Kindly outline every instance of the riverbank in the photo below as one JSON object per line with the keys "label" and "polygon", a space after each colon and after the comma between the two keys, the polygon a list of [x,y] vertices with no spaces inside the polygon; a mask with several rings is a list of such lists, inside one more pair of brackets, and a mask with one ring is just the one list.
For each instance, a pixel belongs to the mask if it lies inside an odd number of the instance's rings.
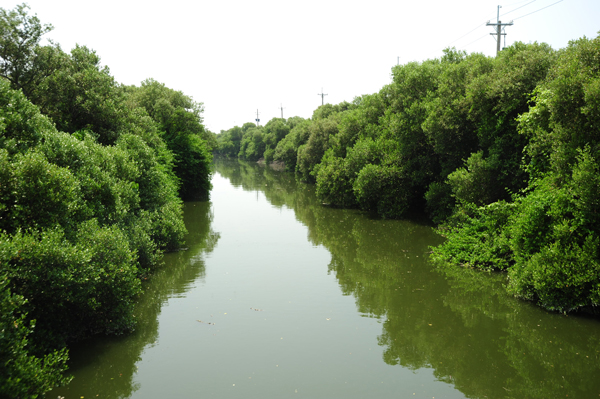
{"label": "riverbank", "polygon": [[599,326],[597,320],[552,314],[504,292],[505,275],[456,267],[437,268],[428,261],[429,248],[444,241],[429,226],[413,222],[373,218],[360,211],[321,206],[313,185],[297,182],[293,176],[247,162],[217,160],[211,203],[185,203],[185,222],[190,232],[204,225],[216,246],[203,246],[203,235],[185,238],[191,250],[165,255],[166,266],[146,284],[147,302],[135,315],[141,319],[133,335],[82,345],[77,354],[73,349],[75,379],[68,388],[50,392],[53,397],[105,396],[152,399],[170,395],[188,397],[200,392],[212,397],[245,398],[254,396],[267,399],[291,396],[318,398],[349,398],[428,397],[460,399],[476,397],[503,398],[507,393],[523,399],[543,399],[561,394],[571,397],[591,397],[600,394],[597,339]]}
{"label": "riverbank", "polygon": [[425,211],[447,239],[446,244],[434,250],[436,257],[450,263],[488,270],[506,270],[508,275],[507,289],[512,295],[534,302],[547,310],[568,313],[600,307],[600,163],[599,80],[600,37],[575,39],[565,49],[555,50],[542,43],[515,43],[492,58],[448,48],[440,58],[394,66],[392,70],[392,82],[377,93],[358,97],[352,103],[326,104],[318,108],[310,119],[295,118],[271,120],[263,127],[249,123],[221,133],[218,139],[221,153],[248,160],[280,160],[303,181],[314,182],[320,202],[338,207],[362,209],[387,219],[400,219]]}
{"label": "riverbank", "polygon": [[202,106],[187,96],[151,79],[145,81],[138,87],[118,84],[93,50],[79,44],[67,54],[54,41],[42,46],[42,36],[53,29],[28,13],[28,5],[22,4],[11,10],[0,9],[3,43],[0,59],[4,73],[0,80],[0,299],[0,397],[37,398],[54,386],[67,383],[69,379],[64,373],[68,357],[67,345],[97,335],[120,335],[133,331],[137,321],[133,309],[142,289],[142,280],[162,265],[162,253],[182,247],[186,231],[182,215],[183,198],[207,197],[210,187],[212,157],[201,118]]}

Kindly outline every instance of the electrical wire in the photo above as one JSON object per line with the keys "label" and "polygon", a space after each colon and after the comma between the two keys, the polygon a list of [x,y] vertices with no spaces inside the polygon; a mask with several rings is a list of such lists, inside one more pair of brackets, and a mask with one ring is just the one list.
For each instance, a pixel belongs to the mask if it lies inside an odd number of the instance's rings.
{"label": "electrical wire", "polygon": [[[565,0],[559,0],[559,1],[519,17],[513,19],[513,21],[519,19],[523,18],[530,15],[545,9],[564,1]],[[480,28],[486,26],[479,24],[478,26],[471,30],[467,33],[449,43],[446,47],[447,49],[452,44],[456,42],[470,34]],[[516,8],[512,10],[502,14],[499,16],[503,16],[513,12],[535,2],[536,0],[532,0],[523,5]],[[481,37],[465,45],[461,46],[463,49],[480,40],[487,36],[487,35]],[[508,6],[519,4],[524,1],[512,3]],[[528,0],[523,0],[526,1]]]}
{"label": "electrical wire", "polygon": [[[479,24],[477,26],[465,34],[449,43],[446,47],[446,48],[451,46],[450,45],[456,42],[480,28],[484,26],[485,25]],[[532,0],[525,4],[501,15],[502,16],[508,14],[528,5],[538,0]],[[525,1],[529,1],[527,0],[517,2],[507,5],[509,6],[522,3]]]}
{"label": "electrical wire", "polygon": [[485,34],[487,35],[482,36],[479,38],[463,46],[461,46],[461,48],[465,48],[474,43],[486,37],[489,37],[489,34]]}
{"label": "electrical wire", "polygon": [[455,40],[449,43],[446,47],[448,47],[452,44],[463,38],[476,30],[484,26],[480,24],[478,24],[477,27],[467,33]]}
{"label": "electrical wire", "polygon": [[509,7],[514,5],[523,3],[529,0],[522,0],[520,1],[519,1],[509,4],[504,5],[504,6]]}
{"label": "electrical wire", "polygon": [[513,12],[530,4],[538,0],[533,0],[528,3],[514,9],[505,13],[504,13],[499,16],[503,16]]}
{"label": "electrical wire", "polygon": [[[468,35],[480,28],[485,26],[486,25],[479,24],[467,33],[449,43],[446,47],[446,48],[450,47],[450,45],[458,41]],[[516,2],[518,3],[514,3],[512,4],[517,4],[521,2]],[[494,15],[492,14],[487,14],[490,15]],[[524,0],[522,1],[526,1],[528,0]]]}
{"label": "electrical wire", "polygon": [[516,18],[514,19],[513,20],[513,21],[530,15],[547,8],[559,3],[565,0],[560,0],[556,2],[547,6],[532,12]]}

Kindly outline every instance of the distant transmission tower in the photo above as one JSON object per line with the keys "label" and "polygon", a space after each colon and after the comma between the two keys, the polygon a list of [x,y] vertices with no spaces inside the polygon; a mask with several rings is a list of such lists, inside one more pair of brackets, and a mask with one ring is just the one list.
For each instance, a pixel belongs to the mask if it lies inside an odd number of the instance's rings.
{"label": "distant transmission tower", "polygon": [[507,36],[505,35],[507,34],[502,32],[504,26],[511,26],[513,25],[513,21],[506,23],[503,24],[499,19],[499,10],[502,6],[498,5],[497,22],[498,23],[493,23],[487,22],[486,26],[495,26],[496,28],[496,33],[490,33],[490,35],[494,35],[498,37],[496,38],[497,42],[497,51],[496,56],[499,53],[501,44],[501,36]]}
{"label": "distant transmission tower", "polygon": [[324,105],[324,96],[328,95],[329,94],[324,94],[323,91],[323,87],[322,89],[322,93],[318,94],[319,95],[322,97],[322,105]]}
{"label": "distant transmission tower", "polygon": [[256,120],[255,118],[255,120],[258,128],[260,120],[259,117],[259,112],[257,108]]}

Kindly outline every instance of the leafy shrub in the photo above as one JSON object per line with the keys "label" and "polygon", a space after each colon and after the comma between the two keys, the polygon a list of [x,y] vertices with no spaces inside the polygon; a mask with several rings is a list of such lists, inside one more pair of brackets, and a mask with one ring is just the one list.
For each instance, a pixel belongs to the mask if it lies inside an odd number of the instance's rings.
{"label": "leafy shrub", "polygon": [[38,397],[56,386],[64,385],[71,379],[62,375],[67,368],[66,362],[68,358],[66,349],[54,351],[41,357],[37,357],[29,353],[29,336],[35,329],[35,321],[27,322],[27,314],[23,313],[23,308],[27,302],[22,296],[10,293],[9,280],[4,276],[0,276],[0,377],[0,397],[7,398],[33,399]]}
{"label": "leafy shrub", "polygon": [[264,161],[265,159],[266,164],[273,162],[275,150],[272,148],[268,148],[264,151],[263,155]]}
{"label": "leafy shrub", "polygon": [[30,101],[39,106],[43,114],[47,115],[54,121],[58,130],[71,133],[81,130],[90,130],[99,142],[105,145],[114,144],[126,125],[124,117],[125,104],[123,94],[106,66],[102,67],[100,63],[100,57],[93,51],[84,46],[77,45],[69,54],[62,54],[60,66],[56,69],[46,78],[42,80],[38,88],[30,96]]}
{"label": "leafy shrub", "polygon": [[366,166],[370,164],[379,164],[384,157],[385,150],[382,149],[381,142],[376,142],[369,138],[359,140],[353,147],[348,148],[345,159],[334,155],[336,151],[333,147],[327,151],[320,164],[315,166],[316,182],[317,186],[316,191],[320,200],[336,206],[349,207],[357,206],[358,204],[354,190],[354,184],[361,170]]}
{"label": "leafy shrub", "polygon": [[455,207],[455,199],[452,195],[452,189],[450,185],[446,183],[436,182],[432,182],[429,186],[424,198],[426,202],[425,210],[431,220],[437,224],[441,224],[451,216]]}
{"label": "leafy shrub", "polygon": [[207,131],[202,124],[203,105],[194,101],[191,97],[184,95],[182,92],[167,88],[165,85],[151,79],[143,81],[140,88],[129,87],[128,92],[130,100],[138,106],[142,107],[157,124],[168,149],[174,153],[174,171],[181,183],[179,191],[181,197],[188,200],[207,198],[211,187],[210,178],[212,171],[212,155],[207,142],[213,140],[212,134]]}
{"label": "leafy shrub", "polygon": [[598,252],[600,241],[597,236],[588,235],[581,246],[574,242],[564,243],[557,241],[551,243],[532,255],[528,260],[512,267],[509,272],[510,283],[509,291],[517,296],[531,300],[535,300],[546,309],[567,312],[586,307],[596,307],[600,305],[600,263],[598,259]]}
{"label": "leafy shrub", "polygon": [[401,169],[393,166],[385,166],[369,164],[360,170],[353,186],[357,201],[362,209],[374,212],[380,216],[386,218],[398,218],[404,215],[409,206],[409,199],[411,192],[411,182],[404,177]]}
{"label": "leafy shrub", "polygon": [[539,301],[541,305],[549,309],[567,312],[583,307],[600,305],[600,235],[598,231],[598,214],[600,210],[600,167],[590,153],[590,148],[586,147],[579,155],[577,164],[573,168],[571,179],[563,181],[552,175],[539,181],[532,192],[517,203],[517,211],[510,222],[511,247],[518,261],[509,274],[511,280],[510,289],[515,295]]}
{"label": "leafy shrub", "polygon": [[292,172],[295,170],[296,166],[298,148],[295,146],[294,142],[295,132],[293,131],[279,142],[277,146],[273,155],[273,160],[277,161],[281,161],[285,163],[286,170]]}
{"label": "leafy shrub", "polygon": [[261,128],[255,127],[250,127],[244,134],[240,146],[239,158],[250,161],[258,161],[262,157],[266,147],[264,140],[264,135]]}
{"label": "leafy shrub", "polygon": [[39,109],[28,101],[22,93],[11,89],[9,83],[4,79],[0,79],[0,148],[6,150],[11,155],[18,152],[23,153],[28,149],[35,146],[41,141],[43,132],[54,128],[50,120],[46,117],[40,114]]}
{"label": "leafy shrub", "polygon": [[8,232],[14,232],[23,225],[36,228],[51,227],[60,224],[67,228],[72,228],[73,224],[69,225],[81,205],[80,201],[81,197],[79,182],[69,170],[55,165],[48,162],[44,155],[36,152],[29,152],[24,155],[18,154],[8,163],[7,152],[0,152],[0,162],[4,163],[5,168],[2,172],[4,179],[0,188],[5,205],[0,210],[0,228]]}
{"label": "leafy shrub", "polygon": [[514,262],[506,232],[508,221],[514,210],[514,205],[503,201],[499,201],[485,206],[479,207],[468,203],[459,208],[458,212],[451,217],[447,223],[439,228],[439,232],[449,239],[436,248],[432,257],[437,260],[441,260],[455,264],[487,270],[507,270]]}
{"label": "leafy shrub", "polygon": [[483,158],[483,152],[480,151],[472,154],[466,161],[466,168],[459,168],[448,175],[448,181],[455,198],[460,201],[470,202],[479,205],[489,204],[499,197],[498,191],[503,191],[503,187],[499,187],[495,177],[497,175],[496,171],[492,169],[488,160]]}
{"label": "leafy shrub", "polygon": [[328,119],[318,119],[312,122],[308,127],[309,133],[308,141],[298,149],[296,170],[302,180],[314,182],[316,173],[313,172],[316,165],[320,163],[326,151],[329,147],[329,139],[338,132],[339,114],[335,113],[330,115]]}
{"label": "leafy shrub", "polygon": [[182,216],[182,202],[179,196],[201,191],[206,194],[210,188],[211,156],[204,137],[213,137],[201,124],[201,106],[182,94],[150,81],[151,88],[163,88],[151,111],[140,107],[134,94],[144,90],[119,86],[94,51],[78,46],[67,55],[57,45],[39,46],[40,36],[52,28],[41,25],[37,17],[28,17],[25,4],[10,13],[0,8],[2,52],[0,62],[4,78],[0,80],[0,373],[0,397],[37,397],[56,385],[68,381],[60,375],[66,368],[66,349],[55,350],[73,341],[95,334],[120,334],[134,327],[133,302],[141,290],[140,276],[149,268],[160,264],[162,251],[179,248],[186,232]]}
{"label": "leafy shrub", "polygon": [[515,213],[511,218],[511,222],[509,226],[511,239],[511,248],[519,262],[525,261],[548,243],[551,238],[552,230],[555,220],[550,216],[551,210],[557,203],[558,196],[564,197],[565,192],[559,189],[553,185],[549,178],[538,183],[535,189],[527,195],[517,199]]}
{"label": "leafy shrub", "polygon": [[80,338],[96,333],[119,333],[130,330],[133,326],[132,305],[133,298],[140,292],[140,283],[127,240],[117,227],[101,227],[93,220],[80,225],[76,243],[69,242],[59,228],[44,231],[40,233],[25,233],[20,231],[11,236],[4,233],[0,234],[0,259],[2,270],[9,278],[11,291],[27,299],[25,310],[29,317],[36,320],[35,343],[42,349],[63,347],[67,340]]}
{"label": "leafy shrub", "polygon": [[346,168],[345,159],[333,156],[331,152],[328,152],[319,166],[316,180],[317,180],[316,194],[319,200],[332,205],[344,207],[351,207],[358,205],[353,190],[353,182],[356,176]]}

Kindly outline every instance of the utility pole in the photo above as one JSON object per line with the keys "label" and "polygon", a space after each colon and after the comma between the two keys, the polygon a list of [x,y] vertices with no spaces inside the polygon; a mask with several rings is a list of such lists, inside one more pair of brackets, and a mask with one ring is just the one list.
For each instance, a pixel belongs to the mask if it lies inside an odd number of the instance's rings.
{"label": "utility pole", "polygon": [[511,26],[513,25],[513,21],[506,23],[503,24],[499,19],[499,10],[502,6],[498,5],[497,22],[498,23],[493,23],[487,22],[486,26],[495,26],[496,28],[496,33],[490,33],[490,35],[494,35],[498,37],[496,38],[497,42],[497,52],[496,54],[497,56],[500,50],[501,40],[501,36],[506,36],[506,33],[502,33],[503,27],[507,26]]}
{"label": "utility pole", "polygon": [[322,97],[322,105],[324,105],[324,96],[328,95],[329,94],[324,94],[323,91],[323,87],[322,89],[322,93],[318,94],[319,95]]}
{"label": "utility pole", "polygon": [[255,120],[258,128],[260,120],[259,117],[259,112],[257,108],[256,120],[255,118]]}
{"label": "utility pole", "polygon": [[280,102],[281,116],[282,120],[283,118],[283,109],[285,108],[283,108],[281,103]]}

